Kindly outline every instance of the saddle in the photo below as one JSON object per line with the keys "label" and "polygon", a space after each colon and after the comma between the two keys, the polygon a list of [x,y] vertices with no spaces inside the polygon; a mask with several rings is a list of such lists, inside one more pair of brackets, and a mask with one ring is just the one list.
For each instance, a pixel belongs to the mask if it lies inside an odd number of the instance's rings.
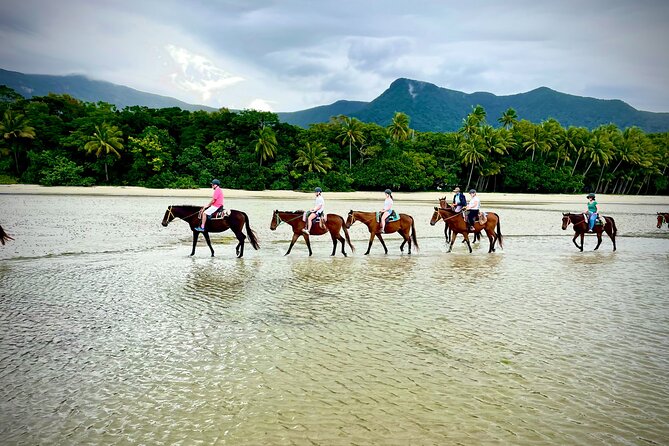
{"label": "saddle", "polygon": [[[386,224],[391,222],[398,221],[400,218],[398,214],[397,214],[395,210],[393,210],[386,219]],[[381,212],[376,212],[376,221],[379,222],[382,214]]]}
{"label": "saddle", "polygon": [[[602,214],[598,214],[596,219],[595,222],[595,226],[601,226],[605,225],[606,222],[604,217]],[[587,213],[583,213],[584,219],[586,223],[586,225],[589,221],[590,215],[590,213],[585,212]]]}
{"label": "saddle", "polygon": [[215,212],[207,217],[208,220],[221,220],[230,215],[230,210],[227,210],[223,207],[219,207]]}
{"label": "saddle", "polygon": [[[478,218],[478,223],[481,225],[485,225],[487,222],[487,212],[479,211]],[[462,212],[463,218],[466,222],[468,220],[467,219],[469,211]]]}
{"label": "saddle", "polygon": [[[325,223],[327,220],[326,214],[322,213],[316,213],[316,217],[314,218],[313,223],[318,223],[321,228],[325,230]],[[306,216],[308,218],[310,214],[314,213],[310,211],[307,211]]]}

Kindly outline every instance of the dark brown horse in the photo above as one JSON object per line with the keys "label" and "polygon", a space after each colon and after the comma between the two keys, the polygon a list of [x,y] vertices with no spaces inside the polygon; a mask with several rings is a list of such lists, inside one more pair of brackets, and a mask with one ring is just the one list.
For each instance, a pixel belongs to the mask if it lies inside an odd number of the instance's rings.
{"label": "dark brown horse", "polygon": [[[456,238],[458,234],[462,234],[467,244],[470,254],[472,250],[469,240],[469,228],[467,223],[463,217],[461,212],[456,212],[451,208],[441,208],[435,207],[434,212],[430,221],[430,225],[434,226],[439,220],[443,220],[453,232],[448,252],[451,252]],[[481,225],[477,220],[474,226],[475,232],[485,230],[489,240],[489,253],[494,252],[496,242],[499,241],[499,245],[503,248],[503,236],[501,232],[500,217],[495,213],[488,211],[486,224]]]}
{"label": "dark brown horse", "polygon": [[[205,227],[205,231],[202,233],[210,249],[212,258],[215,254],[209,237],[210,232],[218,233],[231,229],[239,241],[235,250],[238,258],[242,258],[244,251],[244,243],[247,236],[253,248],[258,250],[259,246],[257,238],[253,230],[251,230],[247,214],[241,211],[234,210],[230,210],[230,215],[224,218],[207,220]],[[201,221],[200,212],[202,208],[197,206],[188,205],[168,206],[161,224],[165,227],[176,218],[180,218],[188,223],[193,234],[193,243],[191,255],[192,257],[194,254],[200,232],[195,230],[195,227],[200,225]],[[245,225],[247,234],[246,236],[242,231]]]}
{"label": "dark brown horse", "polygon": [[[563,213],[562,224],[562,229],[566,230],[569,224],[573,224],[575,234],[572,240],[576,247],[583,251],[584,241],[584,236],[588,231],[588,222],[584,214],[580,213]],[[598,241],[594,250],[598,249],[602,241],[602,232],[606,232],[612,240],[613,246],[613,251],[616,251],[616,244],[615,237],[617,233],[617,229],[614,219],[611,217],[602,217],[606,220],[604,225],[595,225],[593,231],[597,236]],[[577,243],[576,238],[580,236],[580,247]]]}
{"label": "dark brown horse", "polygon": [[[293,235],[288,250],[285,255],[290,253],[295,243],[300,236],[304,237],[310,256],[312,255],[310,240],[310,235],[319,236],[329,233],[332,239],[333,245],[332,256],[336,254],[337,241],[341,242],[341,252],[346,258],[345,243],[346,240],[352,252],[356,251],[351,243],[348,231],[344,225],[344,221],[342,217],[336,214],[328,214],[323,228],[319,222],[314,221],[308,235],[302,231],[306,228],[306,223],[302,218],[305,211],[281,211],[275,210],[273,214],[270,226],[270,230],[274,231],[282,223],[286,223],[292,227]],[[343,229],[346,238],[342,237],[340,232]]]}
{"label": "dark brown horse", "polygon": [[669,213],[665,212],[658,212],[657,215],[657,228],[659,229],[666,222],[669,229]]}
{"label": "dark brown horse", "polygon": [[6,233],[2,227],[1,225],[0,227],[0,243],[3,245],[5,245],[6,241],[13,240],[13,238]]}
{"label": "dark brown horse", "polygon": [[[408,254],[411,254],[412,240],[416,250],[419,249],[417,241],[413,217],[407,214],[399,214],[399,220],[386,223],[384,230],[386,234],[397,232],[403,237],[403,241],[400,247],[402,253],[405,246],[408,241]],[[363,212],[350,210],[347,217],[346,226],[348,228],[358,220],[367,226],[370,233],[369,245],[365,255],[369,254],[372,245],[375,237],[377,237],[382,245],[386,254],[389,252],[385,244],[380,231],[380,223],[376,218],[376,212]]]}

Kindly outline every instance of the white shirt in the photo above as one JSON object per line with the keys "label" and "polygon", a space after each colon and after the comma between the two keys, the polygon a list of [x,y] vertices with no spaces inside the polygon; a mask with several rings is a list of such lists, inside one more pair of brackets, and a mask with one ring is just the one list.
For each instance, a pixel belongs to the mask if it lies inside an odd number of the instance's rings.
{"label": "white shirt", "polygon": [[480,200],[477,194],[470,200],[468,208],[471,210],[479,210],[480,208]]}
{"label": "white shirt", "polygon": [[321,196],[323,195],[320,195],[316,197],[314,206],[315,212],[324,212],[324,198]]}
{"label": "white shirt", "polygon": [[393,203],[393,199],[389,197],[387,197],[384,202],[384,211],[388,211],[392,209]]}

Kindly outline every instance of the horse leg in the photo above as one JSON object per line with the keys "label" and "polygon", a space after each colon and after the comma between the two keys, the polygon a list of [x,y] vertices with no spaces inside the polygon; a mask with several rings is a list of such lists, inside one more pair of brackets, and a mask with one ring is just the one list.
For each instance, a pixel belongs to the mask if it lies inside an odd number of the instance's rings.
{"label": "horse leg", "polygon": [[289,254],[290,254],[291,251],[293,246],[300,235],[300,233],[294,233],[288,250],[284,255],[285,256]]}
{"label": "horse leg", "polygon": [[597,244],[594,250],[597,250],[599,247],[602,241],[602,232],[600,231],[595,230],[597,238]]}
{"label": "horse leg", "polygon": [[203,235],[209,247],[211,252],[211,256],[214,257],[214,252],[210,239],[208,232],[203,232]]}
{"label": "horse leg", "polygon": [[331,256],[335,256],[336,252],[337,242],[337,238],[335,234],[331,232],[330,234],[332,239],[333,245],[333,249],[331,255]]}
{"label": "horse leg", "polygon": [[450,241],[449,231],[450,232],[448,225],[445,225],[445,229],[444,232],[446,243],[449,243]]}
{"label": "horse leg", "polygon": [[308,249],[309,255],[310,256],[312,256],[312,251],[310,245],[310,239],[308,234],[304,234],[303,232],[302,236],[304,237]]}
{"label": "horse leg", "polygon": [[615,234],[613,234],[613,232],[611,228],[610,228],[606,231],[607,233],[611,239],[613,244],[613,251],[616,251],[616,247]]}
{"label": "horse leg", "polygon": [[245,234],[240,230],[242,229],[235,229],[231,228],[238,240],[238,244],[236,247],[237,258],[242,258],[244,253],[245,238],[246,238]]}
{"label": "horse leg", "polygon": [[388,250],[382,237],[380,233],[377,233],[376,235],[383,247],[386,255],[387,253],[388,255]]}
{"label": "horse leg", "polygon": [[345,256],[343,257],[347,257],[347,254],[345,250],[345,239],[339,232],[337,235],[337,238],[341,244],[342,248],[342,254]]}
{"label": "horse leg", "polygon": [[193,240],[192,251],[190,255],[191,256],[193,256],[195,254],[195,250],[199,235],[199,231],[193,231]]}
{"label": "horse leg", "polygon": [[471,242],[470,244],[468,233],[464,233],[463,235],[467,244],[468,248],[469,248],[469,252],[472,253],[472,251]]}
{"label": "horse leg", "polygon": [[375,232],[371,232],[370,234],[370,238],[367,251],[366,251],[364,255],[368,255],[371,249],[371,247],[373,243],[375,236]]}
{"label": "horse leg", "polygon": [[447,253],[449,253],[451,252],[457,236],[457,233],[453,232],[452,235],[450,244]]}
{"label": "horse leg", "polygon": [[489,239],[489,249],[488,253],[492,253],[494,250],[494,245],[495,241],[492,236],[490,230],[489,231],[486,227],[486,233]]}
{"label": "horse leg", "polygon": [[572,240],[573,243],[576,247],[582,251],[582,247],[578,245],[576,241],[577,237],[579,237],[579,233],[577,232],[575,232],[575,234]]}

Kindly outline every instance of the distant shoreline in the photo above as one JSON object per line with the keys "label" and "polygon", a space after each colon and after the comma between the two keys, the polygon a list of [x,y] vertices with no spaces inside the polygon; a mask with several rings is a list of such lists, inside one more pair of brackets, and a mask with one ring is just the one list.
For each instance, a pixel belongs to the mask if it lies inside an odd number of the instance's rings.
{"label": "distant shoreline", "polygon": [[[13,184],[9,185],[0,185],[0,195],[46,195],[119,196],[154,197],[177,197],[210,198],[211,192],[210,188],[190,189],[152,189],[134,186],[104,186],[82,187],[56,186],[50,187],[22,184]],[[586,194],[524,194],[481,192],[481,198],[485,203],[511,203],[525,202],[529,204],[536,203],[584,203]],[[253,191],[230,189],[223,189],[226,198],[249,198],[282,199],[286,200],[295,199],[303,200],[311,197],[312,193],[283,190],[275,190]],[[669,206],[669,196],[613,195],[598,194],[600,202],[632,204],[637,203],[644,203],[650,205]],[[395,191],[394,196],[395,200],[417,201],[434,203],[440,197],[447,196],[450,200],[453,195],[451,191],[412,192]],[[323,192],[327,199],[334,200],[383,200],[383,191],[358,191],[356,192]]]}

